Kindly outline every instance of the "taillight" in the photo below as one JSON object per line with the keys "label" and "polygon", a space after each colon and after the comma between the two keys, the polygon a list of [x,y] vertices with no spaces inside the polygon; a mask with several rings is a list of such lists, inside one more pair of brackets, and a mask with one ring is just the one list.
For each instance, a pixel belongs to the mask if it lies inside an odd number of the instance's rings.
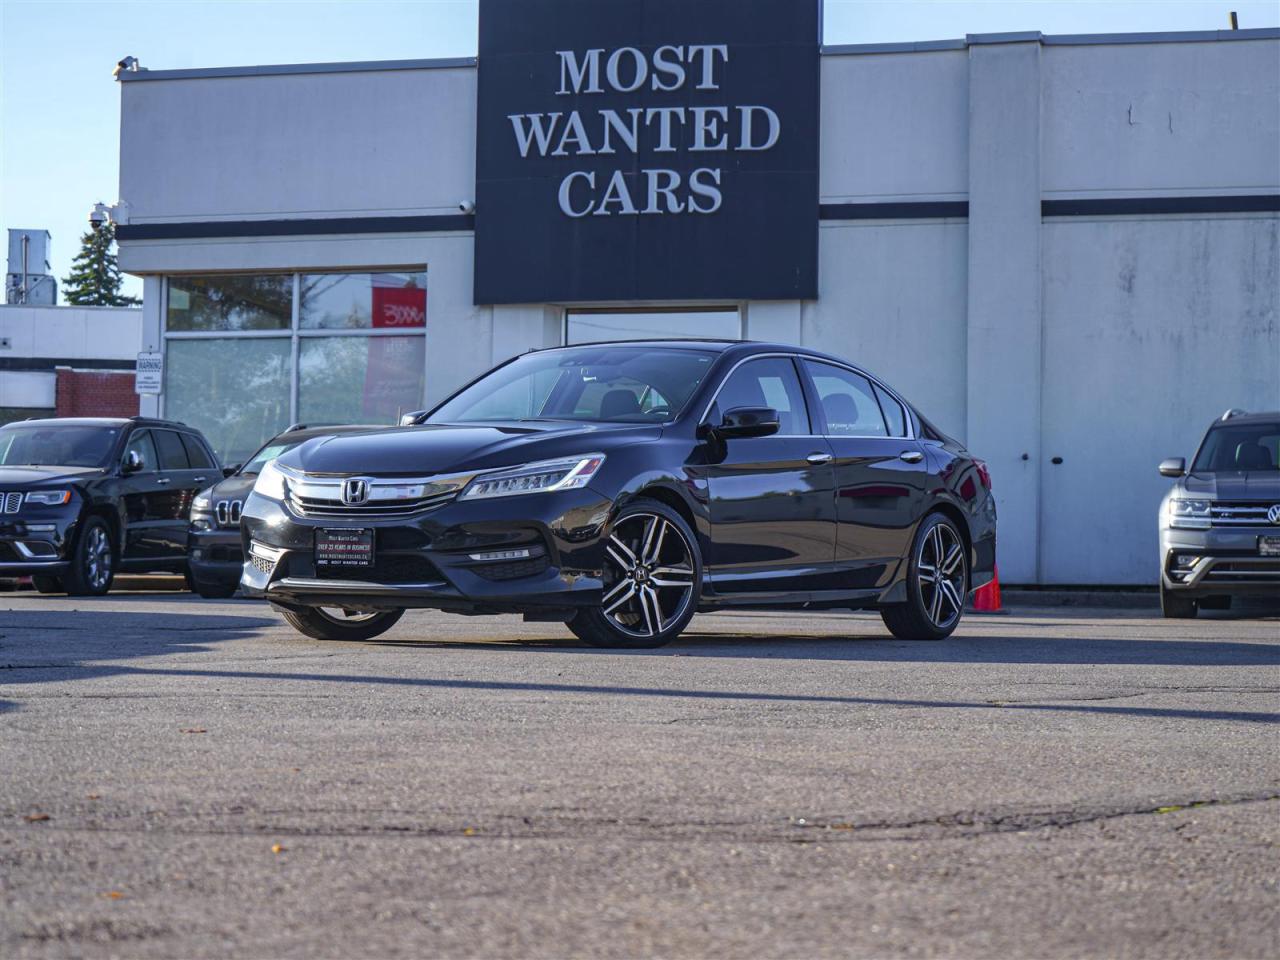
{"label": "taillight", "polygon": [[974,464],[975,468],[984,487],[990,490],[992,487],[991,478],[988,466],[984,461],[975,459]]}

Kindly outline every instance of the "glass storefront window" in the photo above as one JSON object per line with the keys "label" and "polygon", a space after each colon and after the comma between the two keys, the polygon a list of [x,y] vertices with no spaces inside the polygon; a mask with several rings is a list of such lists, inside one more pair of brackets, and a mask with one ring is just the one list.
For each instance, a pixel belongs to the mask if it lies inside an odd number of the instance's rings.
{"label": "glass storefront window", "polygon": [[291,325],[293,286],[292,274],[247,275],[169,277],[166,328],[171,331],[225,331],[289,329]]}
{"label": "glass storefront window", "polygon": [[200,429],[224,463],[237,463],[250,455],[266,440],[289,425],[290,401],[291,343],[288,337],[276,338],[226,338],[172,339],[167,342],[164,415]]}
{"label": "glass storefront window", "polygon": [[742,325],[738,309],[668,312],[662,311],[572,311],[567,315],[566,342],[572,344],[633,339],[698,338],[737,340],[742,338]]}
{"label": "glass storefront window", "polygon": [[426,271],[416,272],[305,274],[301,277],[300,296],[300,328],[304,330],[323,329],[351,329],[424,328],[426,315]]}
{"label": "glass storefront window", "polygon": [[400,414],[421,408],[422,403],[425,365],[425,339],[420,336],[343,336],[339,337],[306,337],[300,340],[298,414],[302,422],[335,423],[395,423]]}

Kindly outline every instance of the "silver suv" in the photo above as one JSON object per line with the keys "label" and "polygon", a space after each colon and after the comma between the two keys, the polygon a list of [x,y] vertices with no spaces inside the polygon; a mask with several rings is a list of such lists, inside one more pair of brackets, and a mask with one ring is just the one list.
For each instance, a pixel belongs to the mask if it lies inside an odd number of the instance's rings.
{"label": "silver suv", "polygon": [[1163,616],[1171,618],[1194,618],[1199,609],[1229,609],[1233,597],[1256,596],[1280,599],[1280,412],[1250,414],[1231,409],[1208,428],[1188,472],[1184,458],[1163,460],[1159,468],[1161,475],[1179,479],[1161,503],[1159,518],[1160,548],[1160,591]]}

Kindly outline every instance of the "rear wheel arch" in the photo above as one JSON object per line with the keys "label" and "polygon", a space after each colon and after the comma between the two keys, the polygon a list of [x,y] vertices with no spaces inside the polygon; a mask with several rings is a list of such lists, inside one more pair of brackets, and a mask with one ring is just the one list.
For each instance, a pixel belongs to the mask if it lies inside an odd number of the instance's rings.
{"label": "rear wheel arch", "polygon": [[944,516],[955,525],[964,543],[971,570],[973,565],[973,540],[967,517],[959,507],[947,501],[939,501],[932,505],[919,522],[923,523],[931,515],[936,513]]}

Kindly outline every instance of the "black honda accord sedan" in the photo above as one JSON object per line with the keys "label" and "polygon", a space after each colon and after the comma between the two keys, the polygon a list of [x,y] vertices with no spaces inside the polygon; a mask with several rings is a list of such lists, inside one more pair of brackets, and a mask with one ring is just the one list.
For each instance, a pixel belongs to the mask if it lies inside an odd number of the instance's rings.
{"label": "black honda accord sedan", "polygon": [[521,613],[529,620],[563,621],[586,643],[611,647],[655,647],[678,637],[696,611],[738,608],[876,608],[893,634],[903,639],[940,640],[956,629],[968,592],[992,579],[997,518],[987,468],[878,379],[842,360],[794,346],[722,341],[638,341],[577,346],[527,353],[499,366],[399,429],[314,439],[264,466],[243,508],[243,593],[271,601],[298,631],[320,639],[367,639],[385,632],[408,608],[427,607],[468,614]]}

